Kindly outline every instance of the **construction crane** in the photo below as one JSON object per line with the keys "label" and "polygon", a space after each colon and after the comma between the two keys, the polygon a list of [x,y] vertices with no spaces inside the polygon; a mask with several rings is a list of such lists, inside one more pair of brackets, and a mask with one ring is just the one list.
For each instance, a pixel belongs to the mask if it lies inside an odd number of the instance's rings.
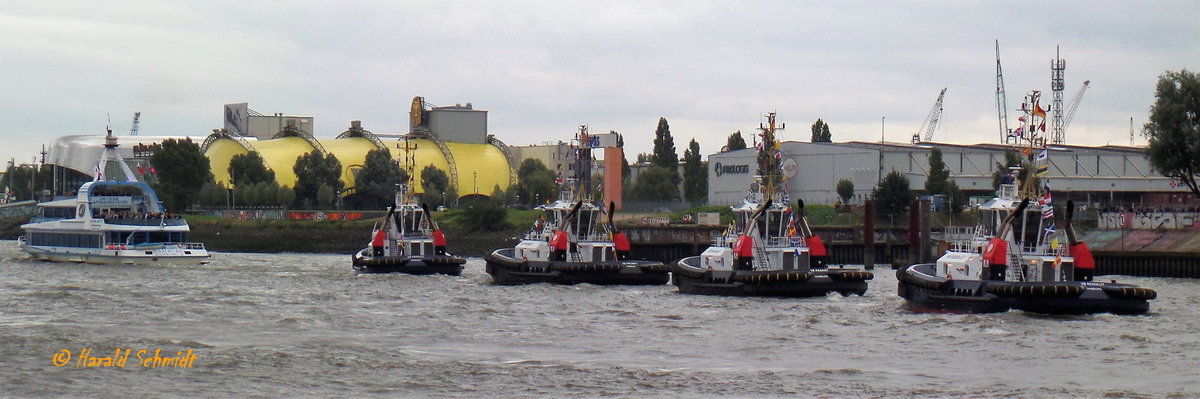
{"label": "construction crane", "polygon": [[1015,137],[1011,136],[1007,123],[1007,105],[999,50],[998,45],[998,39],[995,43],[996,59],[996,94],[1001,143],[1007,143],[1010,139],[1015,141]]}
{"label": "construction crane", "polygon": [[133,136],[137,136],[138,131],[139,127],[140,116],[140,112],[135,112],[132,122],[132,125],[130,135]]}
{"label": "construction crane", "polygon": [[1065,139],[1065,132],[1070,125],[1072,120],[1084,94],[1090,85],[1090,80],[1085,80],[1082,86],[1074,96],[1070,107],[1063,122],[1062,131]]}
{"label": "construction crane", "polygon": [[[947,88],[943,88],[939,94],[933,106],[921,127],[912,137],[912,143],[915,144],[923,141],[928,142],[932,140],[933,134],[937,127],[941,117],[943,109],[943,99]],[[923,140],[921,139],[920,134],[923,130],[926,132]]]}

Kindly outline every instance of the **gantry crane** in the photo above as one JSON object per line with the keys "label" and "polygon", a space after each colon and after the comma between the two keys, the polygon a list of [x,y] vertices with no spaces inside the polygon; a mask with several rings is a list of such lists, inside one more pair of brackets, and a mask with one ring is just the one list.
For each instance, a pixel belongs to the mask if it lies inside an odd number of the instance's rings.
{"label": "gantry crane", "polygon": [[[943,99],[947,88],[943,88],[939,94],[933,106],[921,127],[912,137],[912,143],[915,144],[923,141],[926,142],[932,141],[933,134],[937,127],[941,117],[943,109]],[[920,134],[922,130],[926,132],[923,140],[922,141]]]}
{"label": "gantry crane", "polygon": [[1069,127],[1077,109],[1085,92],[1088,88],[1090,84],[1090,80],[1085,80],[1081,88],[1078,90],[1073,99],[1070,107],[1063,122],[1062,131],[1065,139],[1065,133],[1068,127]]}

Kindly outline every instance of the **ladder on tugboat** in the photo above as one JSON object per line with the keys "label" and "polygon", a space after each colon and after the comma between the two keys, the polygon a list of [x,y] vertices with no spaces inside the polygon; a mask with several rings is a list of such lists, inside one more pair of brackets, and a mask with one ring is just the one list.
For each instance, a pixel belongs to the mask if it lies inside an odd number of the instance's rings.
{"label": "ladder on tugboat", "polygon": [[753,237],[754,249],[754,255],[753,270],[769,270],[770,266],[764,246],[764,240],[757,237]]}
{"label": "ladder on tugboat", "polygon": [[1010,241],[1007,262],[1007,267],[1014,281],[1022,282],[1026,281],[1023,270],[1022,251],[1021,245]]}

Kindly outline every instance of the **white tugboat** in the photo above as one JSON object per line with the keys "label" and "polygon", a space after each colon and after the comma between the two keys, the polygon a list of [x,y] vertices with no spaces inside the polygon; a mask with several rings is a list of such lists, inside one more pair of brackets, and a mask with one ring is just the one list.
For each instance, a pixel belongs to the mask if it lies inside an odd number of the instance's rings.
{"label": "white tugboat", "polygon": [[[797,201],[796,209],[791,207],[785,190],[768,179],[757,175],[742,203],[732,207],[736,215],[733,224],[722,234],[714,237],[712,245],[699,255],[681,259],[672,265],[673,281],[681,293],[714,295],[799,297],[822,296],[834,291],[845,296],[865,294],[873,273],[859,269],[839,268],[833,269],[827,268],[824,261],[826,254],[824,245],[819,236],[813,234],[804,215],[804,201]],[[772,142],[776,129],[774,113],[769,113],[767,125],[763,126],[764,141]],[[767,167],[766,173],[779,173],[776,167]],[[778,147],[759,150],[778,152]]]}
{"label": "white tugboat", "polygon": [[396,200],[381,224],[376,225],[371,234],[371,241],[366,247],[352,256],[354,269],[366,273],[391,273],[460,275],[464,267],[465,259],[448,253],[446,249],[446,238],[439,227],[431,217],[427,206],[418,203],[408,193],[407,184],[401,184],[400,190],[396,195]]}
{"label": "white tugboat", "polygon": [[[950,249],[934,263],[912,265],[897,272],[899,283],[898,292],[913,310],[926,311],[973,313],[1002,312],[1012,309],[1051,314],[1079,314],[1100,313],[1139,314],[1149,311],[1149,301],[1157,297],[1155,290],[1116,282],[1093,282],[1094,260],[1085,243],[1077,241],[1072,224],[1074,203],[1067,200],[1064,238],[1055,228],[1053,208],[1048,183],[1044,184],[1040,200],[1032,201],[1033,173],[1028,173],[1022,195],[1015,170],[1001,182],[996,197],[979,206],[981,217],[979,225],[968,229],[951,229],[948,234]],[[1034,128],[1045,114],[1038,105],[1036,91],[1027,99],[1026,117],[1021,119]],[[1031,157],[1040,142],[1033,133],[1026,133],[1025,138],[1030,143],[1024,152]],[[1037,168],[1048,168],[1048,153],[1043,147],[1034,161]]]}
{"label": "white tugboat", "polygon": [[404,143],[404,168],[408,181],[399,184],[393,203],[383,221],[372,228],[370,241],[365,248],[352,255],[353,269],[363,273],[391,273],[395,272],[421,275],[434,274],[461,275],[466,259],[448,253],[446,237],[433,219],[426,205],[417,201],[417,196],[409,190],[414,177],[416,145],[405,138]]}
{"label": "white tugboat", "polygon": [[714,237],[712,245],[699,255],[681,259],[672,266],[673,281],[681,293],[710,295],[800,297],[822,296],[834,292],[844,295],[863,295],[867,289],[867,280],[873,279],[873,273],[859,269],[824,267],[825,248],[818,235],[813,235],[803,214],[803,201],[798,201],[795,210],[787,202],[787,198],[779,193],[780,202],[766,197],[761,189],[750,193],[741,205],[734,206],[735,218],[733,225],[722,234]]}
{"label": "white tugboat", "polygon": [[485,256],[487,270],[496,284],[507,285],[542,283],[571,284],[585,283],[607,285],[664,285],[669,279],[669,271],[660,261],[628,260],[630,245],[625,235],[616,229],[612,222],[613,204],[609,204],[607,223],[601,223],[604,207],[592,201],[575,200],[572,191],[563,191],[553,203],[538,207],[545,213],[514,248],[499,248]]}
{"label": "white tugboat", "polygon": [[78,190],[74,198],[41,203],[30,223],[22,225],[25,234],[18,239],[19,248],[34,258],[48,261],[105,264],[152,264],[165,263],[188,264],[204,264],[209,262],[210,256],[202,243],[187,242],[186,236],[190,229],[186,221],[178,215],[167,213],[152,187],[138,179],[117,150],[118,142],[109,129],[105,142],[105,149],[94,170],[96,175],[92,181],[84,183]]}

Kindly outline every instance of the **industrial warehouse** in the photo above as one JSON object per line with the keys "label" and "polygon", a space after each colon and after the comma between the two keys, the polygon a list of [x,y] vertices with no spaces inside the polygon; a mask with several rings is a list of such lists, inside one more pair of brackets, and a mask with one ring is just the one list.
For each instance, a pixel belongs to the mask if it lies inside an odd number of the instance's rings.
{"label": "industrial warehouse", "polygon": [[[471,103],[440,107],[428,105],[421,96],[414,99],[407,134],[374,134],[356,121],[335,138],[316,138],[311,134],[314,117],[258,114],[243,103],[225,105],[225,126],[206,136],[125,136],[120,151],[134,164],[149,170],[148,160],[156,144],[168,138],[188,138],[201,144],[217,182],[229,186],[229,162],[235,155],[258,152],[283,186],[296,184],[292,166],[298,156],[313,151],[335,155],[343,164],[342,179],[347,187],[353,187],[355,174],[370,149],[388,148],[399,162],[406,158],[419,170],[430,165],[447,172],[452,187],[462,196],[473,194],[490,195],[496,187],[504,191],[516,184],[516,168],[525,159],[534,158],[569,177],[575,174],[573,156],[579,142],[567,134],[556,142],[525,146],[508,146],[488,130],[487,111],[475,109]],[[840,200],[835,188],[839,180],[848,179],[854,184],[853,203],[869,198],[878,181],[890,171],[899,171],[910,181],[910,189],[921,192],[928,174],[930,151],[940,149],[951,178],[970,196],[986,196],[993,192],[993,175],[1013,146],[998,144],[961,145],[930,142],[907,143],[854,141],[839,143],[784,142],[780,144],[781,167],[788,195],[810,203],[833,204]],[[1060,144],[1048,146],[1050,168],[1048,178],[1057,194],[1088,205],[1121,204],[1169,205],[1190,200],[1190,194],[1153,170],[1141,148],[1112,145],[1093,147]],[[44,161],[55,168],[54,195],[60,195],[93,175],[94,160],[103,149],[104,136],[62,136],[49,147]],[[733,205],[745,196],[746,178],[757,173],[756,150],[752,148],[707,155],[708,205]],[[604,174],[605,163],[596,162],[592,173]],[[635,178],[641,168],[633,164]]]}
{"label": "industrial warehouse", "polygon": [[[781,166],[789,196],[813,203],[834,204],[839,198],[834,187],[840,179],[848,179],[854,184],[855,200],[860,202],[869,197],[876,184],[889,172],[898,171],[908,178],[911,190],[922,191],[929,169],[929,155],[934,148],[940,149],[951,179],[970,196],[986,196],[993,192],[993,175],[1005,159],[1005,153],[1016,147],[994,144],[961,145],[937,143],[875,143],[855,141],[843,143],[815,143],[790,141],[781,143]],[[1186,189],[1172,186],[1171,180],[1156,173],[1144,156],[1141,148],[1117,146],[1088,147],[1063,145],[1053,145],[1048,148],[1050,168],[1048,176],[1056,193],[1080,203],[1143,203],[1161,205],[1183,201]],[[709,180],[708,199],[711,205],[732,205],[744,198],[746,187],[745,179],[757,171],[756,150],[752,148],[708,155]]]}

